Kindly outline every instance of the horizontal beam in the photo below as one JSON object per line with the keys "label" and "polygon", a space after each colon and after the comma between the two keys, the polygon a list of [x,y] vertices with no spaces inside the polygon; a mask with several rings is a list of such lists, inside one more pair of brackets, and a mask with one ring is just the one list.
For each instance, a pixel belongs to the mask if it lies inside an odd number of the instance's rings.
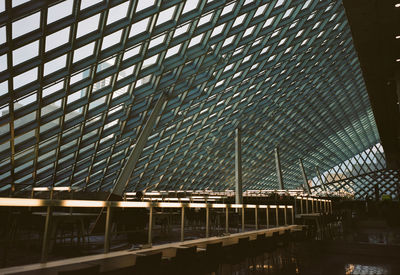
{"label": "horizontal beam", "polygon": [[[119,208],[145,208],[152,207],[175,208],[185,207],[192,208],[207,208],[205,207],[214,208],[257,208],[277,207],[277,205],[265,205],[243,204],[201,203],[188,203],[166,202],[139,202],[117,201],[106,201],[84,200],[60,200],[38,199],[12,198],[5,197],[0,199],[0,206],[9,207],[42,207],[46,206],[61,207],[83,207],[100,208],[104,207]],[[287,205],[288,208],[292,208],[292,205]]]}

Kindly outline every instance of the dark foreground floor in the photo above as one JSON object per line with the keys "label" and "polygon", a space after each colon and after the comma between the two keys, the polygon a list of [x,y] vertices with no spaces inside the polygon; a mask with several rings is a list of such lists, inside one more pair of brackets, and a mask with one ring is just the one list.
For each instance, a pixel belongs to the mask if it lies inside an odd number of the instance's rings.
{"label": "dark foreground floor", "polygon": [[256,261],[248,259],[239,266],[230,269],[224,274],[303,274],[307,275],[344,274],[383,274],[400,275],[400,227],[396,226],[390,226],[383,220],[367,218],[368,219],[352,219],[351,223],[341,222],[337,223],[333,235],[324,237],[322,241],[314,239],[292,245],[291,248],[281,249],[271,257],[266,254],[261,257],[258,257]]}

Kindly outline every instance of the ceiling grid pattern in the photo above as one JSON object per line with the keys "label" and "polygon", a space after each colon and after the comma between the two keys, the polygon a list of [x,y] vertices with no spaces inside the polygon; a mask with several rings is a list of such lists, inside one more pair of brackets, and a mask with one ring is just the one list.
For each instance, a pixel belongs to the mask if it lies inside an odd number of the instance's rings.
{"label": "ceiling grid pattern", "polygon": [[25,1],[21,4],[2,0],[0,4],[0,61],[6,60],[0,67],[0,192],[29,190],[34,186],[69,186],[90,191],[107,191],[111,189],[160,95],[166,92],[168,99],[134,170],[127,190],[204,189],[223,190],[232,188],[234,180],[234,128],[242,128],[243,172],[244,189],[264,189],[277,187],[273,150],[276,145],[280,146],[284,183],[290,188],[297,188],[302,181],[297,159],[302,158],[308,175],[315,175],[315,164],[325,171],[377,144],[379,138],[344,10],[341,1],[238,0],[234,1],[173,0],[107,1]]}

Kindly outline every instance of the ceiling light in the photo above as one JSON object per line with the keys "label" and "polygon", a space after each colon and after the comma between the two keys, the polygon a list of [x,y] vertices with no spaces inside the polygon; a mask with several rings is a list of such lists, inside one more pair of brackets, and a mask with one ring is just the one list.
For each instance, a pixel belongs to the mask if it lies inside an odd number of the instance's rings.
{"label": "ceiling light", "polygon": [[395,62],[400,62],[400,58],[399,58],[395,60],[397,61]]}
{"label": "ceiling light", "polygon": [[399,39],[400,39],[400,35],[398,35],[394,38]]}
{"label": "ceiling light", "polygon": [[400,7],[400,3],[398,3],[394,5],[396,6],[394,7],[399,8]]}

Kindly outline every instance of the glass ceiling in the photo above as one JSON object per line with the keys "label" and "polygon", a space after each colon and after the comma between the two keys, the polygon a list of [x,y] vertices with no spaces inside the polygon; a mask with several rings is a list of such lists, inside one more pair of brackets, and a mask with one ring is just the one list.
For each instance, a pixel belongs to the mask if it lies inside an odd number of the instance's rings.
{"label": "glass ceiling", "polygon": [[243,189],[277,188],[273,150],[279,144],[285,187],[298,188],[302,181],[297,159],[302,158],[309,179],[314,177],[316,164],[325,172],[380,142],[344,9],[341,1],[298,0],[252,1],[158,0],[120,1],[73,0],[61,1],[0,1],[0,192],[19,192],[31,190],[33,186],[70,186],[88,191],[107,191],[111,189],[158,99],[162,93],[168,93],[168,98],[135,168],[126,190],[207,189],[220,190],[231,189],[234,185],[234,128],[242,128]]}

